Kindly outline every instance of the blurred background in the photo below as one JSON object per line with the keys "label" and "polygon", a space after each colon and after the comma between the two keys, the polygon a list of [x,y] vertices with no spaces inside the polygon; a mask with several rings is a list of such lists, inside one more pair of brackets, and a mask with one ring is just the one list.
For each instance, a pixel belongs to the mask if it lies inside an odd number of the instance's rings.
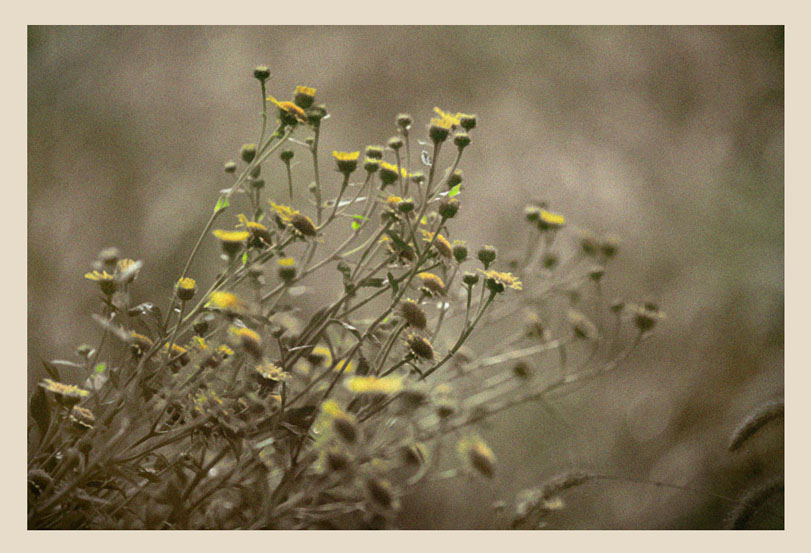
{"label": "blurred background", "polygon": [[[733,497],[783,470],[783,426],[773,425],[738,454],[726,453],[727,439],[742,417],[764,401],[783,397],[784,220],[784,64],[783,27],[29,27],[28,41],[28,389],[44,376],[39,359],[71,358],[78,343],[95,343],[101,330],[88,316],[97,307],[96,286],[82,277],[101,248],[116,245],[126,256],[145,261],[132,299],[166,304],[189,251],[209,215],[219,189],[230,185],[221,165],[258,136],[261,107],[253,66],[266,63],[273,72],[267,92],[286,99],[297,84],[313,86],[331,113],[322,130],[323,151],[363,149],[367,144],[382,144],[395,133],[394,116],[401,111],[413,114],[417,131],[424,128],[434,107],[477,114],[480,122],[462,162],[466,186],[463,209],[452,224],[453,235],[474,246],[490,242],[502,252],[521,251],[513,226],[526,201],[543,198],[572,224],[622,236],[621,248],[602,285],[607,297],[656,300],[668,317],[622,369],[552,403],[553,413],[531,404],[499,415],[485,435],[500,461],[494,481],[454,480],[405,498],[399,524],[406,528],[492,528],[500,524],[490,505],[571,467],[636,479],[657,480]],[[708,495],[621,482],[594,482],[566,494],[567,507],[548,520],[551,528],[721,528],[733,505]],[[262,175],[274,187],[285,181],[282,165],[269,163]],[[197,260],[215,258],[217,245],[207,240]],[[199,262],[196,276],[205,281],[209,276]],[[774,519],[754,522],[774,527]]]}

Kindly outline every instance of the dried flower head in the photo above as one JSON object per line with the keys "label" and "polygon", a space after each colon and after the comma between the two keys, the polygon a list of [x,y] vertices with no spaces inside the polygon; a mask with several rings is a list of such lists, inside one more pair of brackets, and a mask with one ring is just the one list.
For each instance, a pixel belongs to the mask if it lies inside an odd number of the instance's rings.
{"label": "dried flower head", "polygon": [[453,256],[453,248],[447,239],[440,234],[436,234],[423,229],[419,229],[423,235],[423,240],[429,243],[433,241],[433,246],[441,256],[447,259],[451,259]]}
{"label": "dried flower head", "polygon": [[139,357],[154,346],[152,340],[145,336],[133,331],[129,333],[131,338],[130,344],[130,348],[133,354],[137,357]]}
{"label": "dried flower head", "polygon": [[433,360],[434,356],[434,349],[430,342],[427,338],[414,334],[408,334],[406,341],[408,347],[411,353],[418,358],[425,360]]}
{"label": "dried flower head", "polygon": [[395,494],[391,485],[387,480],[377,477],[368,477],[365,482],[366,489],[372,502],[377,506],[387,510],[398,508]]}
{"label": "dried flower head", "polygon": [[255,248],[261,248],[272,245],[272,237],[266,226],[258,222],[251,221],[243,214],[238,214],[238,218],[240,222],[238,226],[244,227],[251,235],[248,245]]}
{"label": "dried flower head", "polygon": [[569,310],[567,317],[570,325],[576,337],[581,339],[594,340],[598,338],[599,334],[596,326],[584,315],[578,311],[574,310]]}
{"label": "dried flower head", "polygon": [[328,400],[323,403],[321,407],[322,413],[331,421],[332,427],[336,434],[344,441],[348,443],[353,443],[357,441],[358,433],[355,417],[341,409],[335,400]]}
{"label": "dried flower head", "polygon": [[305,357],[309,363],[315,367],[331,365],[332,361],[332,356],[328,347],[322,346],[315,346]]}
{"label": "dried flower head", "polygon": [[491,449],[480,438],[464,438],[457,444],[457,449],[462,459],[473,469],[484,476],[492,479],[495,475],[496,459]]}
{"label": "dried flower head", "polygon": [[424,330],[427,323],[427,318],[424,310],[413,300],[409,299],[404,301],[400,305],[400,311],[404,319],[410,326],[419,330]]}
{"label": "dried flower head", "polygon": [[316,236],[317,232],[315,225],[311,219],[292,208],[288,206],[277,204],[270,200],[271,206],[282,223],[291,226],[299,235],[307,237],[312,237]]}
{"label": "dried flower head", "polygon": [[239,347],[251,355],[255,358],[261,358],[263,350],[262,340],[259,334],[255,331],[249,328],[232,326],[229,329],[229,334],[235,346]]}
{"label": "dried flower head", "polygon": [[444,283],[440,277],[432,273],[423,272],[417,274],[417,277],[421,282],[422,287],[434,294],[443,295],[445,294],[445,287]]}
{"label": "dried flower head", "polygon": [[84,431],[92,429],[95,422],[95,416],[91,410],[75,405],[71,408],[70,419],[72,426],[79,430]]}

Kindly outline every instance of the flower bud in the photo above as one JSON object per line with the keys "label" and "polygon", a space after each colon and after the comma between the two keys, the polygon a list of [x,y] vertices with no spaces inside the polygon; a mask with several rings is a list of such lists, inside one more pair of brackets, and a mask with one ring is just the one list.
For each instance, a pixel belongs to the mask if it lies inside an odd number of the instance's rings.
{"label": "flower bud", "polygon": [[463,262],[467,259],[468,255],[468,249],[465,243],[461,241],[455,240],[453,244],[452,251],[453,256],[455,260],[459,263]]}
{"label": "flower bud", "polygon": [[257,151],[256,144],[246,144],[242,146],[240,153],[241,158],[246,162],[249,163],[255,158]]}
{"label": "flower bud", "polygon": [[187,277],[185,277],[178,280],[176,284],[176,293],[178,298],[182,301],[187,301],[192,299],[196,291],[196,284],[195,280]]}
{"label": "flower bud", "polygon": [[249,172],[249,176],[252,180],[258,178],[261,173],[261,165],[255,165],[255,166],[251,168]]}
{"label": "flower bud", "polygon": [[462,183],[463,179],[463,175],[462,170],[458,169],[451,174],[447,175],[446,182],[448,188],[452,188]]}
{"label": "flower bud", "polygon": [[413,122],[412,118],[409,114],[401,113],[396,116],[396,122],[397,126],[405,131],[409,129]]}
{"label": "flower bud", "polygon": [[397,151],[403,146],[403,142],[401,138],[397,137],[391,137],[386,146],[392,150]]}
{"label": "flower bud", "polygon": [[263,65],[261,65],[254,68],[254,72],[253,73],[255,78],[262,82],[263,82],[269,78],[271,74],[269,68]]}
{"label": "flower bud", "polygon": [[438,212],[442,218],[447,219],[452,219],[457,214],[459,207],[460,203],[458,199],[452,198],[444,197],[441,201],[438,208]]}
{"label": "flower bud", "polygon": [[229,161],[224,164],[224,169],[225,173],[230,174],[234,173],[235,172],[237,167],[235,162],[231,161]]}
{"label": "flower bud", "polygon": [[301,108],[305,110],[313,105],[316,89],[303,86],[297,86],[294,92],[294,103]]}
{"label": "flower bud", "polygon": [[291,258],[283,258],[278,260],[278,273],[280,278],[285,282],[289,282],[293,280],[296,276],[296,263],[295,259]]}
{"label": "flower bud", "polygon": [[454,144],[461,150],[468,146],[471,141],[470,136],[465,132],[459,132],[455,133],[454,140]]}
{"label": "flower bud", "polygon": [[476,115],[466,115],[468,114],[460,116],[460,126],[468,132],[476,127],[477,119]]}
{"label": "flower bud", "polygon": [[379,168],[379,161],[375,159],[367,157],[364,163],[364,170],[370,173],[375,173]]}
{"label": "flower bud", "polygon": [[294,157],[294,151],[289,149],[285,149],[280,152],[279,156],[281,160],[285,163],[290,163],[290,162]]}
{"label": "flower bud", "polygon": [[464,284],[471,287],[478,283],[480,277],[477,273],[471,272],[465,272],[462,279]]}
{"label": "flower bud", "polygon": [[370,145],[365,149],[365,154],[367,158],[375,159],[379,160],[383,158],[383,148],[379,146]]}
{"label": "flower bud", "polygon": [[495,260],[497,256],[497,251],[495,247],[487,245],[480,247],[477,253],[477,258],[481,261],[484,267],[486,271],[489,267]]}

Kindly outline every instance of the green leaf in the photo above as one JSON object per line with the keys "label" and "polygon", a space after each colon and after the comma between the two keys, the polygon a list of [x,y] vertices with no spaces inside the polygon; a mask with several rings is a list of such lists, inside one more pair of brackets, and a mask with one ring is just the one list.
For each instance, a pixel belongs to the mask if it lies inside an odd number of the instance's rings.
{"label": "green leaf", "polygon": [[461,190],[461,183],[451,188],[448,194],[448,197],[453,197],[459,194]]}
{"label": "green leaf", "polygon": [[371,287],[380,288],[384,286],[385,281],[381,278],[367,278],[362,281],[357,287]]}
{"label": "green leaf", "polygon": [[229,207],[230,203],[228,197],[224,195],[220,196],[214,209],[214,213],[218,213]]}
{"label": "green leaf", "polygon": [[399,289],[399,285],[394,276],[391,272],[387,272],[387,278],[390,285],[392,289],[392,292],[393,296],[397,294]]}
{"label": "green leaf", "polygon": [[399,250],[404,251],[410,251],[412,248],[397,235],[390,230],[385,232],[391,239]]}
{"label": "green leaf", "polygon": [[242,264],[245,265],[247,264],[248,260],[248,256],[247,251],[244,251],[242,257]]}
{"label": "green leaf", "polygon": [[356,220],[351,222],[351,227],[353,230],[357,230],[361,228],[362,224],[362,222]]}
{"label": "green leaf", "polygon": [[39,429],[40,435],[40,442],[45,436],[50,424],[50,407],[45,393],[41,386],[37,386],[29,402],[29,412]]}
{"label": "green leaf", "polygon": [[363,216],[361,215],[357,215],[357,214],[352,216],[354,219],[362,221],[368,220],[368,217]]}
{"label": "green leaf", "polygon": [[104,362],[100,362],[94,367],[94,371],[99,374],[104,372],[106,368],[106,363]]}
{"label": "green leaf", "polygon": [[46,371],[52,380],[59,382],[61,382],[61,378],[59,374],[58,369],[53,365],[43,360],[41,360],[44,367]]}

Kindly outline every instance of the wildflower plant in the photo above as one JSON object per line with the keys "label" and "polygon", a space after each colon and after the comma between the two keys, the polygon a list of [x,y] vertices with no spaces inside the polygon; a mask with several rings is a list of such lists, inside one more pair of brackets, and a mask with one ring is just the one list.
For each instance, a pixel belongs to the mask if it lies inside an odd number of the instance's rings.
{"label": "wildflower plant", "polygon": [[[498,455],[483,439],[485,419],[517,405],[539,400],[616,369],[664,315],[651,303],[604,305],[599,282],[617,249],[616,240],[572,229],[566,217],[541,205],[528,205],[523,214],[527,249],[506,261],[492,245],[470,245],[454,228],[453,219],[466,209],[465,187],[479,185],[459,168],[466,148],[474,146],[477,116],[436,110],[422,128],[410,114],[398,114],[387,147],[349,144],[327,156],[320,149],[321,130],[327,130],[328,112],[314,87],[298,86],[290,100],[278,100],[266,92],[271,73],[264,65],[253,72],[260,85],[263,109],[258,139],[241,147],[237,161],[225,163],[225,177],[231,181],[219,196],[169,295],[133,306],[129,293],[144,262],[119,258],[117,250],[105,250],[85,277],[99,286],[99,345],[77,349],[78,361],[45,362],[47,375],[30,398],[29,521],[30,528],[375,528],[394,526],[401,497],[441,478],[499,478]],[[222,249],[217,276],[210,283],[191,272],[203,241],[216,241]],[[292,159],[312,165],[312,185],[294,182]],[[267,183],[261,178],[270,164],[278,164],[286,179]],[[299,300],[303,289],[319,294],[320,307],[312,309]]]}

